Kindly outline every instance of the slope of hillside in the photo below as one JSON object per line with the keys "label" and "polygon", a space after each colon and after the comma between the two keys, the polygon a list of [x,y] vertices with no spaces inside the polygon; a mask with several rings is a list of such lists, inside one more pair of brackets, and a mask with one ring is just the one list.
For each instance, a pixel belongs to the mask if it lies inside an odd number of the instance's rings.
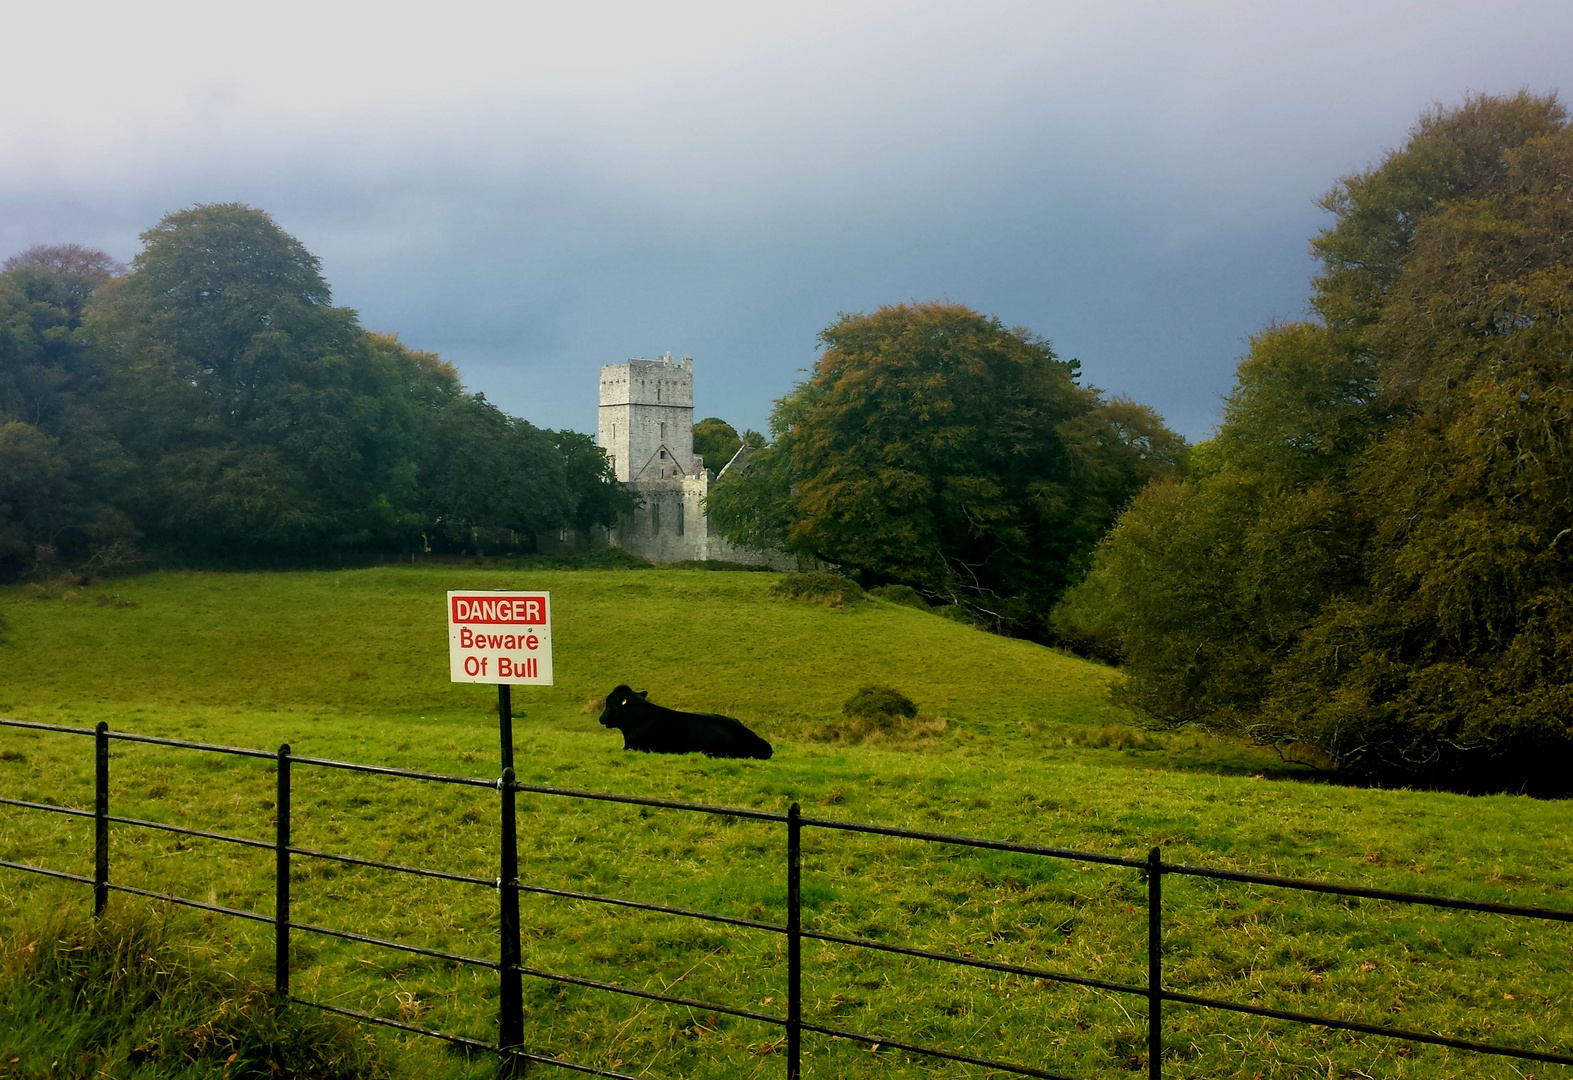
{"label": "slope of hillside", "polygon": [[[148,575],[66,595],[0,590],[0,716],[156,733],[484,776],[497,773],[493,690],[447,682],[443,592],[450,588],[544,588],[553,591],[557,687],[515,691],[519,772],[531,781],[776,808],[798,800],[808,813],[1139,855],[1158,843],[1171,859],[1558,907],[1573,906],[1572,805],[1515,798],[1351,789],[1298,781],[1267,752],[1182,736],[1143,736],[1104,701],[1110,670],[887,603],[840,611],[767,596],[772,575],[674,571],[516,572],[469,569],[384,569],[341,573]],[[1173,981],[1193,992],[1383,1021],[1546,1046],[1573,1038],[1566,928],[1524,927],[1480,917],[1176,882],[1164,909]],[[805,842],[805,902],[817,927],[1128,981],[1143,979],[1143,890],[1130,872],[811,832]],[[817,946],[805,950],[812,1013],[853,1029],[909,1033],[1087,1077],[1131,1070],[1143,1054],[1139,1002]],[[780,829],[536,796],[521,800],[521,858],[527,880],[780,921],[783,898]],[[556,899],[524,903],[529,964],[766,1009],[781,999],[779,942]],[[297,844],[484,876],[496,873],[495,793],[301,769],[295,771]],[[531,982],[525,1009],[531,1045],[654,1077],[777,1076],[775,1034],[754,1024]],[[1412,1077],[1517,1076],[1507,1064],[1177,1009],[1172,1076],[1355,1074],[1369,1068]],[[295,917],[484,957],[495,950],[495,898],[488,890],[300,860]],[[484,974],[308,936],[298,941],[299,988],[315,997],[488,1039],[496,1010]],[[118,814],[266,837],[273,781],[269,765],[117,743],[111,781]],[[593,699],[625,681],[667,704],[736,714],[777,743],[768,763],[630,754],[595,721]],[[267,912],[270,855],[116,827],[114,879]],[[0,790],[12,798],[91,804],[90,741],[0,728]],[[870,680],[894,685],[920,703],[919,732],[855,745],[823,740],[847,695]],[[89,833],[77,820],[0,811],[0,856],[81,872]],[[963,1075],[822,1040],[813,1044],[811,1077]],[[176,915],[235,955],[235,968],[268,977],[266,937],[232,921]],[[39,903],[81,905],[81,889],[0,872],[0,920]],[[484,1075],[490,1067],[445,1057],[428,1042],[403,1040],[412,1075]]]}
{"label": "slope of hillside", "polygon": [[835,611],[812,603],[776,601],[765,594],[774,574],[666,571],[505,572],[445,569],[380,569],[334,573],[238,574],[154,574],[42,601],[25,589],[0,594],[11,627],[0,707],[29,710],[90,701],[114,709],[195,705],[282,712],[324,712],[394,719],[470,717],[492,697],[486,688],[449,684],[443,593],[450,588],[530,588],[553,592],[557,686],[519,690],[520,708],[540,717],[576,718],[584,702],[625,681],[672,705],[726,710],[784,732],[834,716],[850,693],[871,680],[900,686],[935,716],[1013,721],[1062,720],[1081,724],[1105,719],[1106,669],[1020,641],[988,635],[910,608],[881,603]]}

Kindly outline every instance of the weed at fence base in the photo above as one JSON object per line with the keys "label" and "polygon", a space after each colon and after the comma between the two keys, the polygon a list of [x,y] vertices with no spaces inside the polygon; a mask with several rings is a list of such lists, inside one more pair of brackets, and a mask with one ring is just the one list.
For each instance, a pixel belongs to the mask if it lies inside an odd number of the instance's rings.
{"label": "weed at fence base", "polygon": [[44,1074],[49,1062],[69,1062],[72,1075],[120,1075],[129,1068],[149,1080],[201,1072],[237,1080],[283,1075],[308,1080],[379,1080],[390,1075],[375,1045],[346,1021],[310,1010],[278,1009],[263,984],[223,971],[213,950],[173,944],[167,939],[168,913],[119,902],[97,922],[80,913],[40,919],[18,918],[0,930],[0,1062],[15,1062],[23,1075]]}

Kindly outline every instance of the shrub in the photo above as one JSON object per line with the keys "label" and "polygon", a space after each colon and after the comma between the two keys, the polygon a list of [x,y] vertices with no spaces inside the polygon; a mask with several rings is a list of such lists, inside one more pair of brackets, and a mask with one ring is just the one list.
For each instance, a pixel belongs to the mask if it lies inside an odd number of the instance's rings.
{"label": "shrub", "polygon": [[865,685],[843,704],[843,714],[850,718],[862,717],[871,718],[915,718],[918,710],[916,704],[904,694],[892,687],[879,685]]}
{"label": "shrub", "polygon": [[929,605],[917,590],[909,586],[896,584],[879,586],[867,591],[869,596],[892,603],[928,611]]}
{"label": "shrub", "polygon": [[910,698],[892,687],[874,684],[862,687],[842,705],[845,719],[831,722],[811,737],[820,741],[843,743],[859,743],[870,741],[908,747],[918,744],[929,745],[948,728],[946,721],[938,718],[918,719],[918,707]]}
{"label": "shrub", "polygon": [[820,603],[829,607],[840,608],[852,604],[867,602],[867,595],[857,582],[838,574],[818,571],[786,574],[769,588],[770,595],[785,599],[797,599]]}

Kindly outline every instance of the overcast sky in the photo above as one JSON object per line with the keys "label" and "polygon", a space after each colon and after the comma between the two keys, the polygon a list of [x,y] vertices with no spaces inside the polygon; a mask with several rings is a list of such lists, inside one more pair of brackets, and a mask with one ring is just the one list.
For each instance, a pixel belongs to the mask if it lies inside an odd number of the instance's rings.
{"label": "overcast sky", "polygon": [[909,300],[950,299],[1030,328],[1082,362],[1086,382],[1150,403],[1193,440],[1211,431],[1247,337],[1268,322],[1302,316],[1312,267],[1306,242],[1327,220],[1314,202],[1339,176],[1375,163],[1432,103],[1456,104],[1466,92],[1573,91],[1573,3],[1560,2],[1055,3],[743,3],[415,4],[254,3],[35,4],[8,14],[0,109],[0,257],[38,242],[85,242],[128,260],[162,214],[200,202],[241,201],[264,209],[320,257],[337,302],[358,309],[364,324],[455,361],[469,387],[541,425],[593,431],[599,365],[667,352],[695,357],[697,413],[763,429],[771,406],[816,358],[816,334],[839,314]]}

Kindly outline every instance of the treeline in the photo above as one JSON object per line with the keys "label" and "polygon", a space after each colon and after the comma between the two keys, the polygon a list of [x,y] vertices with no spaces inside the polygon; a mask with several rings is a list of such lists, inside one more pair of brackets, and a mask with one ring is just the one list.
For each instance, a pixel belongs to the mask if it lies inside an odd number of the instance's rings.
{"label": "treeline", "polygon": [[1405,146],[1368,171],[1342,180],[1323,202],[1336,221],[1312,243],[1323,264],[1310,301],[1316,320],[1270,327],[1253,339],[1215,437],[1194,449],[1189,474],[1158,481],[1144,490],[1095,553],[1093,572],[1064,599],[1052,620],[1062,635],[1125,665],[1124,700],[1163,725],[1196,724],[1269,744],[1367,781],[1442,785],[1471,790],[1573,791],[1573,129],[1555,96],[1478,97],[1422,117]]}
{"label": "treeline", "polygon": [[361,328],[354,312],[333,305],[317,259],[261,211],[232,204],[201,206],[171,214],[142,237],[145,246],[128,270],[99,252],[74,246],[35,248],[7,260],[0,275],[0,582],[159,558],[237,561],[316,560],[339,552],[533,550],[544,533],[613,524],[633,501],[589,435],[541,430],[465,390],[451,364]]}
{"label": "treeline", "polygon": [[1195,725],[1251,740],[1356,781],[1573,793],[1573,131],[1556,97],[1524,94],[1476,98],[1422,117],[1406,144],[1369,171],[1343,179],[1323,201],[1335,222],[1312,242],[1321,261],[1307,321],[1270,326],[1252,340],[1215,437],[1188,449],[1148,408],[1079,386],[1075,362],[1058,359],[1045,341],[955,304],[911,304],[845,317],[822,334],[823,352],[808,378],[776,404],[771,441],[711,494],[712,517],[735,542],[786,547],[852,571],[867,585],[903,584],[970,622],[1070,647],[1124,666],[1117,696],[1157,726]]}

